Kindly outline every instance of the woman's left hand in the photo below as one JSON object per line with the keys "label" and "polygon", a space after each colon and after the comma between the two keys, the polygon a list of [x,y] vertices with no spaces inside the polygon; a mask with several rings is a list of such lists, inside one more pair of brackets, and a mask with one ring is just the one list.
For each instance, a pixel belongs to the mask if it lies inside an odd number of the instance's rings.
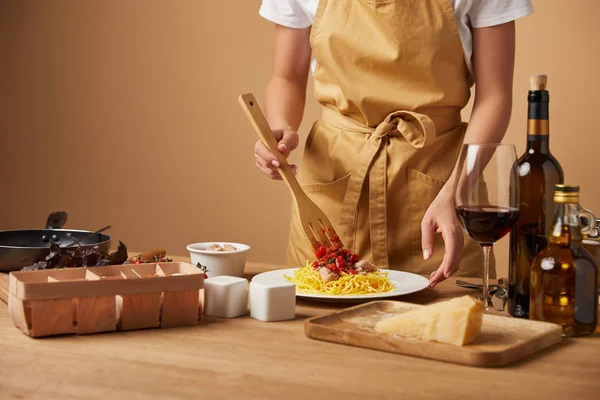
{"label": "woman's left hand", "polygon": [[422,234],[422,242],[423,256],[425,260],[429,259],[433,255],[434,247],[434,235],[441,232],[445,245],[445,252],[443,260],[439,268],[430,274],[430,287],[433,288],[440,282],[448,278],[458,270],[464,242],[462,229],[456,216],[452,191],[448,189],[446,185],[431,204],[425,214],[421,224]]}

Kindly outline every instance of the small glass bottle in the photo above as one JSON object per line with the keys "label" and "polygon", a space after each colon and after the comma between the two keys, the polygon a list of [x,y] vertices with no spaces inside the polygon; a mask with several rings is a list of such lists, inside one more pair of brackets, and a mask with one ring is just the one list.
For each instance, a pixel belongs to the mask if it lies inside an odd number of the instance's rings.
{"label": "small glass bottle", "polygon": [[532,265],[530,287],[530,319],[545,321],[563,325],[563,337],[579,336],[593,333],[597,324],[598,290],[596,261],[582,245],[583,236],[579,222],[579,186],[555,185],[554,200],[556,207],[554,223],[548,235],[550,245],[536,256]]}

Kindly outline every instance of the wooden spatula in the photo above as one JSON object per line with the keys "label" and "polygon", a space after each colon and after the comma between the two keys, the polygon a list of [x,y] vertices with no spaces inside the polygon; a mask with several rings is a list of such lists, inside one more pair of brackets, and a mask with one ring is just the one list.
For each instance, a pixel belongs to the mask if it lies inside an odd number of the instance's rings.
{"label": "wooden spatula", "polygon": [[277,142],[268,123],[257,102],[252,94],[244,94],[239,97],[240,104],[262,142],[275,156],[278,159],[280,166],[278,170],[283,179],[287,184],[297,205],[302,226],[308,240],[314,252],[322,245],[329,246],[335,241],[341,245],[341,241],[337,235],[332,225],[322,210],[311,200],[302,189],[297,180],[284,155],[279,152],[277,148]]}

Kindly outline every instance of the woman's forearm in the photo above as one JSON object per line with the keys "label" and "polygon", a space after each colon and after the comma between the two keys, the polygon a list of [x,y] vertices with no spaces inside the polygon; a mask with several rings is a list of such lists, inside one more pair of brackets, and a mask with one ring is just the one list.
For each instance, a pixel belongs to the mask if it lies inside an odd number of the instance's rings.
{"label": "woman's forearm", "polygon": [[307,82],[311,56],[310,39],[310,28],[298,29],[289,28],[276,24],[274,40],[273,74],[266,88],[265,101],[265,110],[268,122],[273,130],[281,130],[290,129],[296,132],[302,120],[305,105]]}
{"label": "woman's forearm", "polygon": [[269,82],[266,88],[265,99],[265,110],[268,121],[272,129],[290,129],[297,131],[302,119],[305,105],[306,95],[306,84],[297,81],[293,81],[278,77],[273,77]]}
{"label": "woman's forearm", "polygon": [[[463,143],[498,143],[502,141],[510,120],[512,105],[512,94],[515,47],[515,30],[514,21],[500,25],[473,30],[473,55],[472,60],[475,77],[475,100],[468,128]],[[452,194],[457,174],[456,169],[443,190],[448,196]]]}
{"label": "woman's forearm", "polygon": [[[510,120],[512,103],[512,94],[500,94],[496,96],[491,96],[479,101],[475,101],[471,117],[463,143],[497,143],[501,142],[504,136]],[[450,178],[441,191],[448,196],[452,196],[457,176],[456,166]]]}
{"label": "woman's forearm", "polygon": [[512,108],[512,93],[491,96],[479,101],[476,99],[463,143],[497,143],[501,142],[505,134],[510,120]]}

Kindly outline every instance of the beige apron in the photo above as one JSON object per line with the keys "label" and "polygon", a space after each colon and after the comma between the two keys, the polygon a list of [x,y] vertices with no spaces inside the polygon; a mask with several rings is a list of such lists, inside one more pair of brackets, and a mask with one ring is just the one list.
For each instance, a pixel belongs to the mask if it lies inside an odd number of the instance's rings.
{"label": "beige apron", "polygon": [[[466,125],[461,122],[460,110],[467,104],[470,94],[467,71],[451,1],[444,0],[321,0],[312,26],[311,45],[317,64],[315,75],[315,96],[324,107],[321,119],[315,123],[308,137],[299,176],[303,189],[328,216],[346,246],[365,259],[371,259],[380,267],[427,274],[439,267],[444,254],[442,235],[436,234],[434,256],[429,260],[423,261],[421,242],[421,221],[427,209],[453,170],[463,141]],[[297,267],[314,258],[299,222],[297,210],[293,208],[287,263]],[[458,276],[480,276],[482,256],[478,245],[465,235],[465,246]]]}

